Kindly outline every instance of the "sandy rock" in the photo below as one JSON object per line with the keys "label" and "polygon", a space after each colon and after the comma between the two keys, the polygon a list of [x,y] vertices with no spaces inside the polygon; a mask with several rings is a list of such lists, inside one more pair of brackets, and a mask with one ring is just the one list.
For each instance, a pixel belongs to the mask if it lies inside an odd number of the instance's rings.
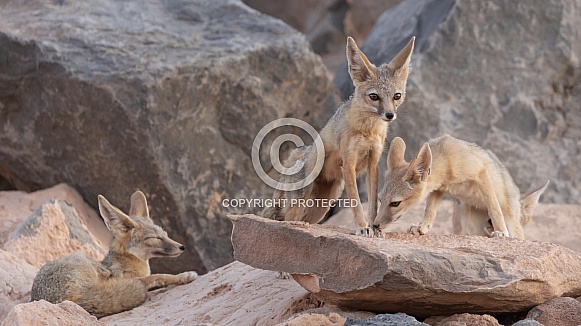
{"label": "sandy rock", "polygon": [[57,305],[41,300],[15,306],[8,314],[1,325],[4,326],[27,326],[36,325],[59,326],[75,326],[79,325],[90,326],[103,326],[104,324],[98,321],[96,317],[92,316],[81,307],[70,301],[66,301],[62,302]]}
{"label": "sandy rock", "polygon": [[[420,1],[407,1],[385,12],[379,19],[362,48],[372,62],[389,62],[413,35],[417,36],[408,83],[406,101],[399,110],[398,119],[390,125],[390,136],[401,136],[406,141],[409,159],[429,139],[448,133],[456,137],[474,142],[493,151],[506,166],[522,192],[540,186],[550,178],[551,182],[543,197],[543,202],[581,204],[581,174],[576,172],[581,158],[581,97],[581,7],[577,1],[547,0],[528,1],[517,6],[508,1],[460,1],[424,0]],[[337,72],[335,81],[345,99],[351,93],[352,85],[345,65]]]}
{"label": "sandy rock", "polygon": [[429,325],[422,322],[417,321],[414,317],[407,315],[403,313],[399,313],[395,314],[383,314],[377,315],[373,317],[368,318],[359,320],[354,318],[348,318],[345,323],[345,326],[379,326],[388,325],[411,326],[424,326]]}
{"label": "sandy rock", "polygon": [[489,315],[479,315],[464,313],[450,316],[432,325],[435,326],[466,326],[470,325],[489,326],[501,326],[501,324],[493,317]]}
{"label": "sandy rock", "polygon": [[[52,1],[0,1],[0,41],[5,59],[0,61],[0,156],[2,175],[21,189],[35,189],[61,182],[72,183],[92,206],[96,207],[99,193],[124,210],[129,206],[127,199],[137,188],[148,196],[152,218],[169,232],[169,236],[186,245],[186,253],[175,261],[157,260],[151,270],[181,271],[194,269],[202,273],[232,261],[230,238],[231,224],[225,217],[222,198],[268,198],[273,191],[256,174],[251,161],[252,143],[259,130],[275,119],[290,116],[307,121],[319,129],[340,103],[319,56],[313,53],[303,35],[280,21],[252,10],[238,0],[215,1],[185,0],[158,2],[137,0],[121,1]],[[265,169],[269,171],[268,146],[279,135],[275,132],[266,139],[262,157]]]}
{"label": "sandy rock", "polygon": [[272,325],[282,322],[292,315],[298,312],[321,306],[321,302],[291,280],[278,280],[274,272],[256,269],[238,262],[234,262],[223,267],[201,276],[193,282],[187,285],[157,290],[149,294],[147,300],[143,305],[126,312],[102,318],[101,320],[108,325],[187,325],[205,323],[216,325]]}
{"label": "sandy rock", "polygon": [[[437,218],[429,234],[449,234],[453,233],[452,223],[453,201],[449,200],[443,200],[438,212]],[[412,209],[401,218],[389,226],[386,230],[389,232],[408,232],[409,228],[412,224],[418,224],[422,219],[424,215],[425,207],[424,205],[420,205]],[[343,228],[354,230],[356,229],[353,217],[353,213],[351,208],[342,208],[335,214],[325,221],[325,224],[337,226]],[[368,203],[366,202],[362,204],[365,214],[367,211]]]}
{"label": "sandy rock", "polygon": [[98,241],[89,233],[86,227],[79,217],[75,208],[65,201],[51,199],[44,203],[15,229],[9,236],[8,241],[4,244],[3,249],[23,259],[30,264],[39,268],[51,261],[77,251],[83,252],[86,256],[95,260],[100,260],[104,258],[105,251],[98,245]]}
{"label": "sandy rock", "polygon": [[[576,251],[581,252],[581,237],[579,237],[577,232],[564,232],[564,230],[581,230],[581,205],[553,204],[539,204],[535,209],[533,217],[531,221],[525,228],[525,239],[549,242],[555,243]],[[452,222],[453,204],[452,200],[444,200],[439,209],[435,224],[429,234],[453,234],[453,226]],[[424,215],[425,205],[422,204],[409,211],[408,213],[388,227],[386,230],[390,232],[407,232],[409,228],[412,224],[417,224],[422,220]],[[350,208],[344,208],[332,216],[324,223],[354,230],[355,228],[352,211]],[[363,206],[366,211],[367,203],[364,202]]]}
{"label": "sandy rock", "polygon": [[427,318],[423,320],[423,322],[430,325],[434,326],[438,324],[437,323],[449,317],[450,316],[431,316]]}
{"label": "sandy rock", "polygon": [[32,282],[39,269],[31,265],[22,259],[10,253],[0,249],[0,322],[4,319],[9,311],[17,304],[30,301],[30,293]]}
{"label": "sandy rock", "polygon": [[[500,313],[519,312],[564,294],[574,295],[581,294],[581,254],[551,243],[533,242],[514,238],[492,239],[483,237],[448,235],[428,235],[420,237],[401,233],[387,233],[384,238],[369,239],[355,236],[333,226],[310,225],[305,223],[271,221],[252,215],[232,216],[234,225],[232,237],[235,259],[258,268],[282,271],[293,273],[294,279],[326,303],[350,309],[392,313],[402,312],[419,317],[456,313]],[[256,239],[260,239],[260,246],[256,246]]]}
{"label": "sandy rock", "polygon": [[581,302],[569,297],[559,297],[544,303],[530,310],[526,317],[532,319],[533,319],[541,323],[546,326],[576,326],[581,325]]}
{"label": "sandy rock", "polygon": [[331,305],[324,305],[323,307],[304,310],[300,311],[289,317],[283,322],[277,325],[277,326],[289,324],[294,325],[315,325],[324,324],[333,325],[333,323],[337,323],[343,325],[347,318],[363,319],[372,317],[376,315],[375,313],[364,311],[357,311],[341,310],[339,307]]}
{"label": "sandy rock", "polygon": [[290,318],[284,322],[278,324],[275,326],[304,326],[308,325],[329,326],[340,326],[344,325],[347,318],[340,315],[336,313],[331,313],[327,315],[323,314],[313,313],[303,313]]}
{"label": "sandy rock", "polygon": [[43,203],[50,199],[56,199],[65,201],[75,208],[82,222],[97,240],[100,247],[107,248],[111,238],[111,234],[96,211],[89,206],[75,189],[66,184],[58,184],[58,185],[45,189],[29,193],[21,191],[0,191],[0,245],[3,245],[8,239],[10,234]]}

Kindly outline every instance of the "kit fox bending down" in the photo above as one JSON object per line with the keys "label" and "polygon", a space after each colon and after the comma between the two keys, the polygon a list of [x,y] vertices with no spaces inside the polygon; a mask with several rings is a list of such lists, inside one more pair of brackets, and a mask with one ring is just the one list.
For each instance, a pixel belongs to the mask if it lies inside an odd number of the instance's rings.
{"label": "kit fox bending down", "polygon": [[[301,189],[294,191],[276,190],[273,196],[276,202],[281,202],[284,198],[287,203],[294,199],[338,199],[345,186],[349,200],[358,203],[352,207],[358,235],[373,236],[375,232],[370,226],[377,214],[378,162],[383,151],[387,131],[388,123],[396,119],[398,107],[404,102],[410,61],[415,38],[411,40],[389,64],[384,64],[379,67],[374,66],[359,49],[353,39],[349,37],[347,41],[346,53],[350,75],[355,87],[354,93],[349,100],[340,107],[319,134],[325,149],[324,163],[320,173],[313,183]],[[311,207],[297,206],[293,207],[288,205],[269,207],[263,212],[263,216],[271,219],[317,223],[322,220],[329,208],[325,206],[315,206]],[[295,175],[282,175],[278,182],[291,183],[303,179],[314,168],[317,158],[317,152],[314,144],[306,147],[296,149],[291,155],[287,163],[294,163],[301,159],[304,164],[301,171]],[[366,181],[370,206],[366,220],[361,206],[356,179],[363,172],[367,172]]]}
{"label": "kit fox bending down", "polygon": [[457,198],[462,202],[455,207],[454,229],[455,233],[470,234],[485,234],[491,237],[513,237],[524,238],[523,226],[530,221],[534,207],[548,183],[534,191],[521,197],[519,190],[506,169],[492,152],[483,149],[477,145],[445,135],[425,143],[411,162],[407,163],[404,158],[405,142],[397,136],[391,143],[387,159],[388,168],[385,178],[385,184],[380,196],[381,208],[374,225],[381,229],[398,219],[412,207],[421,203],[427,198],[427,204],[424,217],[420,224],[411,226],[409,232],[418,235],[427,234],[433,225],[438,207],[444,194]]}
{"label": "kit fox bending down", "polygon": [[104,197],[99,195],[98,199],[100,212],[113,237],[108,253],[102,262],[92,260],[77,252],[48,263],[39,271],[33,283],[31,297],[33,301],[43,299],[55,304],[66,300],[73,301],[98,318],[131,309],[140,305],[145,301],[148,290],[165,286],[191,283],[198,275],[194,272],[184,272],[178,275],[160,274],[150,275],[149,259],[155,257],[176,257],[185,250],[184,246],[168,237],[166,232],[150,220],[146,199],[142,192],[138,191],[131,196],[130,214],[127,215],[109,203]]}

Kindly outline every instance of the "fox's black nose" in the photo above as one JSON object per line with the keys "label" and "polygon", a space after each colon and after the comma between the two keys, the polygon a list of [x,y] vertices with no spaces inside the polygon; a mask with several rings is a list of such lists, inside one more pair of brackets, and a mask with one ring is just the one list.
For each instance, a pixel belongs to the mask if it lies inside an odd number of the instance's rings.
{"label": "fox's black nose", "polygon": [[394,118],[395,114],[391,112],[386,112],[385,115],[386,119],[391,120]]}
{"label": "fox's black nose", "polygon": [[380,225],[378,224],[373,224],[373,228],[379,228]]}
{"label": "fox's black nose", "polygon": [[178,248],[182,251],[184,251],[185,250],[185,246],[183,245],[182,245]]}

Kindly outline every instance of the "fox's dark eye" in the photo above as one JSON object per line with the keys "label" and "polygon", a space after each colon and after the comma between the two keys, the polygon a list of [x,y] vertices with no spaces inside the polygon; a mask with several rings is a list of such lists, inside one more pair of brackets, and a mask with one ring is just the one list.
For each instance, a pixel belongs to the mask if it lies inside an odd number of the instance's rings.
{"label": "fox's dark eye", "polygon": [[401,93],[397,93],[395,94],[394,94],[393,98],[394,100],[398,100],[401,99]]}
{"label": "fox's dark eye", "polygon": [[390,202],[389,206],[392,207],[398,207],[400,205],[401,201],[397,201],[395,202]]}
{"label": "fox's dark eye", "polygon": [[380,99],[378,95],[376,93],[373,93],[369,94],[370,99],[374,101],[378,101]]}

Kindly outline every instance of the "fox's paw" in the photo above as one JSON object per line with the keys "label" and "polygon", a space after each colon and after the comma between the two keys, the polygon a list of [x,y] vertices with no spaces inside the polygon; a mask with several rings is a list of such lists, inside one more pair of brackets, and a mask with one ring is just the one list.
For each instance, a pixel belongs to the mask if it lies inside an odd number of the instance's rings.
{"label": "fox's paw", "polygon": [[499,231],[495,231],[490,233],[490,238],[498,238],[509,237],[508,232],[504,233]]}
{"label": "fox's paw", "polygon": [[276,273],[276,278],[279,279],[290,279],[291,277],[292,276],[288,273],[286,272],[280,272],[280,271]]}
{"label": "fox's paw", "polygon": [[181,284],[186,284],[191,282],[195,280],[198,276],[198,275],[196,272],[192,271],[186,271],[188,272],[183,272],[179,274],[178,273],[179,280]]}
{"label": "fox's paw", "polygon": [[416,235],[424,235],[428,233],[430,228],[422,224],[418,225],[413,224],[409,229],[408,233],[410,233]]}
{"label": "fox's paw", "polygon": [[361,236],[370,238],[377,237],[382,237],[382,233],[380,229],[367,227],[368,228],[358,228],[356,231],[356,236]]}

